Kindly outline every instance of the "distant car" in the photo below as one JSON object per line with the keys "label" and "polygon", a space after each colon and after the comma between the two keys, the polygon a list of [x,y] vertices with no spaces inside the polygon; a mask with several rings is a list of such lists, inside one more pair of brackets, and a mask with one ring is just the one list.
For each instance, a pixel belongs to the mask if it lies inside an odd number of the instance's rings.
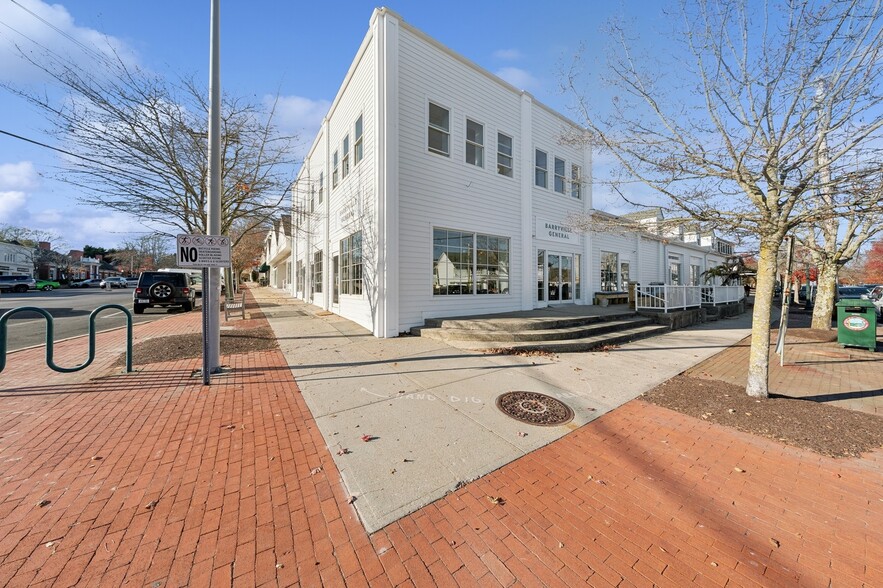
{"label": "distant car", "polygon": [[36,288],[36,281],[32,277],[24,275],[0,275],[0,291],[10,291],[18,293],[23,293]]}
{"label": "distant car", "polygon": [[36,280],[36,289],[44,291],[50,291],[54,289],[60,288],[60,283],[56,281],[48,280]]}
{"label": "distant car", "polygon": [[108,277],[101,281],[100,286],[102,288],[128,288],[128,282],[126,278],[122,277]]}
{"label": "distant car", "polygon": [[871,289],[868,295],[868,299],[872,300],[875,306],[878,316],[883,317],[883,286],[877,285]]}
{"label": "distant car", "polygon": [[102,280],[97,278],[93,278],[95,279],[90,279],[78,281],[71,284],[71,288],[85,288],[100,287]]}

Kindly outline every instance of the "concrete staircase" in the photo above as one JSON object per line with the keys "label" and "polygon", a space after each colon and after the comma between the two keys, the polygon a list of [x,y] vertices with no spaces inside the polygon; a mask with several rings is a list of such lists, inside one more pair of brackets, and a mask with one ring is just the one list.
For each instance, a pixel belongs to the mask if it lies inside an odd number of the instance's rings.
{"label": "concrete staircase", "polygon": [[651,318],[640,316],[631,311],[615,314],[562,317],[509,317],[501,318],[487,317],[444,319],[427,319],[425,326],[412,328],[411,334],[437,339],[462,349],[501,349],[521,351],[545,351],[554,353],[588,351],[660,334],[669,331],[669,326],[657,324]]}

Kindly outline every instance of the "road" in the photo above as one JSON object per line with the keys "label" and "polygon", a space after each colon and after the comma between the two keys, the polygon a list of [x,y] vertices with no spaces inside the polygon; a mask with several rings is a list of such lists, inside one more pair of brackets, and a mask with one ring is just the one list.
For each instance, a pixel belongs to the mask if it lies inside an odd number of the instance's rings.
{"label": "road", "polygon": [[[132,288],[108,290],[94,289],[61,289],[48,292],[34,291],[19,294],[3,292],[0,296],[0,315],[12,309],[27,306],[42,308],[50,313],[54,320],[54,339],[59,340],[88,333],[89,316],[92,311],[103,304],[118,304],[132,310]],[[23,313],[12,315],[7,324],[7,352],[36,345],[44,345],[46,336],[46,321],[39,313]],[[125,326],[125,314],[117,309],[108,309],[99,314],[94,323],[98,332]],[[135,324],[159,319],[168,316],[168,312],[180,312],[179,308],[170,311],[160,308],[146,309],[143,315],[132,315]]]}

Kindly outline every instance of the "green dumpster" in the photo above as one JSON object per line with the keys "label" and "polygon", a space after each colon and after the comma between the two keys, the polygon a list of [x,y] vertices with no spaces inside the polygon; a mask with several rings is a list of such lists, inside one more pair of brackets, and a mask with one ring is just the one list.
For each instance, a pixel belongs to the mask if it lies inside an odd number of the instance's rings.
{"label": "green dumpster", "polygon": [[876,351],[876,309],[872,300],[856,299],[842,299],[836,304],[838,329],[837,335],[840,346],[848,346],[864,347],[871,351]]}

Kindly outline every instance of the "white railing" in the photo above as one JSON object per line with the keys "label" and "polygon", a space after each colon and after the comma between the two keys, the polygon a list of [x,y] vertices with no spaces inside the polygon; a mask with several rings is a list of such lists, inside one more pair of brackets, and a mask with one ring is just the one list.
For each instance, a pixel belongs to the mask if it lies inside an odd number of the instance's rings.
{"label": "white railing", "polygon": [[666,312],[670,310],[675,310],[699,307],[704,304],[723,304],[737,302],[743,299],[745,295],[744,286],[692,286],[670,285],[639,285],[636,286],[636,310],[660,310]]}

